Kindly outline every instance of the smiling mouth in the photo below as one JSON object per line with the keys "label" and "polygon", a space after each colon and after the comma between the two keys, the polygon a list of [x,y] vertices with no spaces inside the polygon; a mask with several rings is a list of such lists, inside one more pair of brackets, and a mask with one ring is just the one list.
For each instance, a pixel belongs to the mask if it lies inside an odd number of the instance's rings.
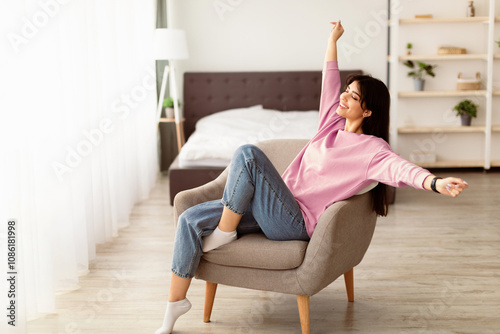
{"label": "smiling mouth", "polygon": [[346,107],[343,103],[339,103],[339,104],[342,108],[347,109],[347,105]]}

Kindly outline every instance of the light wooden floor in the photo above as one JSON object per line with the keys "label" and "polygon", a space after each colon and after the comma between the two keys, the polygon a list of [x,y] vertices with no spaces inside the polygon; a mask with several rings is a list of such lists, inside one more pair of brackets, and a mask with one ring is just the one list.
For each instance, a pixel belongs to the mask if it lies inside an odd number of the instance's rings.
{"label": "light wooden floor", "polygon": [[[454,173],[470,182],[470,189],[458,199],[446,198],[433,193],[406,188],[397,190],[397,204],[392,206],[389,217],[379,219],[372,243],[363,261],[355,270],[355,303],[347,303],[343,279],[338,280],[311,298],[311,333],[500,333],[500,173],[479,173]],[[28,333],[118,333],[122,334],[153,333],[162,321],[170,276],[170,269],[174,230],[172,219],[172,208],[168,205],[167,180],[164,176],[152,193],[150,199],[136,206],[132,214],[130,226],[124,228],[113,242],[99,247],[97,259],[93,262],[90,274],[81,279],[81,289],[57,297],[57,314],[49,315],[28,323]],[[188,296],[193,304],[192,310],[177,321],[175,333],[301,333],[295,296],[277,294],[220,286],[218,290],[211,324],[202,323],[204,282],[194,280]]]}

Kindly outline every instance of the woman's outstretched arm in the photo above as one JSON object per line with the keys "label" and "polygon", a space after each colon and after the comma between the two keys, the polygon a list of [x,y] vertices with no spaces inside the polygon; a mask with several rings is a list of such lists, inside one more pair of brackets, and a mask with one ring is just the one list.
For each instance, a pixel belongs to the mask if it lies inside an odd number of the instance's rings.
{"label": "woman's outstretched arm", "polygon": [[[394,152],[388,146],[381,150],[374,155],[367,169],[366,178],[372,180],[396,187],[401,187],[408,185],[418,189],[432,190],[432,180],[437,177],[427,170],[420,167],[406,160]],[[435,188],[440,193],[452,197],[457,197],[464,189],[468,188],[468,184],[463,179],[452,177],[438,178],[435,183]]]}

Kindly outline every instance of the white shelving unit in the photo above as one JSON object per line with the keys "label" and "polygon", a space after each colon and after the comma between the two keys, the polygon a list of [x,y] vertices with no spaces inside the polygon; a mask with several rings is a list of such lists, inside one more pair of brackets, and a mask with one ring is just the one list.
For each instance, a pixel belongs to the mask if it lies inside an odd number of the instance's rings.
{"label": "white shelving unit", "polygon": [[[399,59],[400,61],[411,60],[417,61],[440,60],[487,60],[487,54],[458,54],[442,55],[436,54],[438,55],[408,55],[400,56]],[[496,56],[500,56],[500,55],[494,55]]]}
{"label": "white shelving unit", "polygon": [[[482,167],[487,170],[494,166],[500,166],[500,161],[492,160],[492,133],[496,133],[497,139],[500,131],[500,124],[492,124],[493,112],[499,113],[493,109],[493,96],[500,96],[500,90],[493,90],[493,68],[495,59],[500,59],[500,53],[494,53],[499,47],[493,42],[499,38],[495,36],[495,22],[500,22],[500,17],[495,15],[495,2],[500,0],[486,0],[482,3],[487,3],[488,8],[483,8],[483,12],[487,10],[487,16],[467,17],[445,17],[423,18],[400,17],[399,11],[390,12],[389,24],[390,40],[388,60],[389,64],[389,87],[391,91],[391,145],[399,154],[402,149],[408,151],[408,138],[415,136],[432,140],[432,135],[438,133],[458,137],[477,142],[480,148],[477,152],[484,152],[482,159],[440,159],[439,152],[437,162],[431,163],[420,163],[424,168],[439,167]],[[473,91],[455,90],[436,90],[412,91],[398,88],[409,84],[401,80],[413,80],[406,77],[407,69],[401,64],[407,60],[430,62],[437,62],[439,71],[440,64],[456,67],[456,73],[461,72],[464,67],[472,61],[482,63],[485,68],[483,72],[482,89]],[[418,42],[425,45],[425,40],[436,42],[441,36],[438,32],[441,26],[455,25],[459,27],[478,25],[486,26],[487,33],[476,37],[484,41],[486,46],[484,50],[468,54],[462,54],[444,55],[427,53],[407,55],[403,54],[407,43],[413,41],[401,39],[402,29],[422,29],[423,25],[431,25],[438,33],[423,38]],[[482,116],[480,125],[467,127],[457,126],[429,126],[429,119],[424,122],[420,119],[410,126],[404,125],[400,116],[405,113],[412,113],[418,119],[418,110],[407,110],[409,105],[427,102],[424,98],[429,100],[429,109],[438,99],[449,99],[451,107],[459,101],[469,97],[480,101]],[[467,47],[471,41],[464,38],[462,47]],[[398,147],[401,141],[406,143],[406,147]],[[406,13],[402,15],[411,16],[421,13]],[[444,40],[439,42],[444,45],[448,41]],[[404,103],[404,112],[399,107]],[[433,14],[431,8],[428,14]],[[437,70],[436,75],[441,75]],[[500,147],[497,143],[496,148]]]}
{"label": "white shelving unit", "polygon": [[426,127],[420,126],[422,127],[398,127],[398,134],[413,134],[422,133],[422,134],[431,133],[484,133],[487,127],[483,126],[463,126],[457,127],[459,126],[437,127]]}
{"label": "white shelving unit", "polygon": [[415,18],[399,19],[399,24],[418,24],[439,23],[460,23],[479,22],[483,22],[487,23],[491,18],[488,16],[482,16],[478,17],[449,17],[427,18]]}
{"label": "white shelving unit", "polygon": [[398,98],[412,98],[435,97],[466,97],[475,96],[486,97],[488,94],[487,90],[470,90],[466,91],[462,90],[448,90],[450,91],[442,90],[444,91],[438,90],[434,90],[430,91],[408,91],[398,92]]}

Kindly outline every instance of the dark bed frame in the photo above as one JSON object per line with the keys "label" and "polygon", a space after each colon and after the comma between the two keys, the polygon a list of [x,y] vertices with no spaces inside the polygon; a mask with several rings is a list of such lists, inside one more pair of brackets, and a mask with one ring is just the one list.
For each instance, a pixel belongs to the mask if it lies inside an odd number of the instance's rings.
{"label": "dark bed frame", "polygon": [[[203,117],[223,110],[260,105],[267,109],[273,109],[283,111],[297,111],[319,110],[322,75],[321,71],[293,71],[291,72],[188,72],[184,74],[184,115],[185,119],[184,128],[186,139],[194,132],[197,121]],[[170,200],[172,205],[176,193],[202,185],[216,178],[225,169],[218,167],[196,167],[180,168],[177,157],[169,168]],[[348,76],[363,73],[359,70],[340,71],[341,81],[344,84]]]}

